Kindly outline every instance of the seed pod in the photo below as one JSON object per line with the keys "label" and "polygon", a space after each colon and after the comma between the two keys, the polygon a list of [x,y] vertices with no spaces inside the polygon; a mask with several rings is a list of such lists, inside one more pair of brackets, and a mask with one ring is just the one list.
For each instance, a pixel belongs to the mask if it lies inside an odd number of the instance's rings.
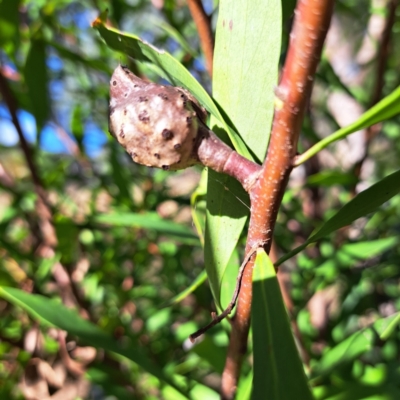
{"label": "seed pod", "polygon": [[186,168],[199,162],[196,150],[199,141],[198,135],[199,119],[204,120],[207,114],[192,95],[183,89],[146,82],[136,76],[124,66],[119,65],[115,70],[111,78],[110,89],[109,131],[126,150],[135,162],[148,166],[174,170]]}

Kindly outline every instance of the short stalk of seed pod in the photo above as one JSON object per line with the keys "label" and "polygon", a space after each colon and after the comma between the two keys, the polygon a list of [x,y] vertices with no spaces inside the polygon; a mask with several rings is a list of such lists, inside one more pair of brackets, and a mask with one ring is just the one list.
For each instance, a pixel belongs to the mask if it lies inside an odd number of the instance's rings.
{"label": "short stalk of seed pod", "polygon": [[216,134],[200,122],[197,137],[198,135],[198,145],[196,151],[196,155],[202,165],[209,167],[217,172],[224,173],[233,177],[238,180],[246,191],[250,191],[251,188],[256,181],[261,170],[261,167],[257,164],[240,155],[224,143]]}

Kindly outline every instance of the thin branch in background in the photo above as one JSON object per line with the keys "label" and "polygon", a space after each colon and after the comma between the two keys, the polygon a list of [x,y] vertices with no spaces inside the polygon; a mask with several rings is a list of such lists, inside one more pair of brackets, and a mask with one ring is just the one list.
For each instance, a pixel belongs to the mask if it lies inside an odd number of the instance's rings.
{"label": "thin branch in background", "polygon": [[[44,258],[52,258],[55,254],[55,249],[58,243],[55,227],[53,221],[52,213],[45,188],[40,177],[35,163],[33,154],[24,136],[17,114],[18,107],[17,101],[9,87],[6,78],[0,70],[0,92],[9,110],[14,125],[17,131],[20,145],[22,150],[32,178],[37,195],[36,210],[39,220],[39,227],[41,235],[42,243],[38,251],[39,255]],[[67,270],[58,262],[56,262],[52,271],[53,276],[58,286],[63,299],[67,303],[78,304],[82,306],[83,302],[79,295],[79,291],[74,286],[74,284]]]}
{"label": "thin branch in background", "polygon": [[205,11],[201,0],[188,0],[188,6],[198,31],[200,42],[205,58],[206,67],[210,77],[212,77],[213,61],[214,44],[214,40],[209,17]]}
{"label": "thin branch in background", "polygon": [[[298,139],[306,107],[312,88],[312,84],[321,53],[333,10],[334,0],[329,0],[322,2],[318,0],[299,0],[296,7],[293,27],[290,39],[290,44],[281,79],[277,92],[277,102],[268,152],[260,177],[250,192],[251,204],[251,216],[248,237],[246,247],[246,253],[256,245],[262,246],[269,253],[273,231],[278,211],[290,173],[292,169],[293,160],[296,154]],[[222,378],[221,395],[222,399],[233,399],[237,388],[243,358],[246,352],[248,335],[250,325],[252,294],[252,273],[254,262],[254,255],[249,261],[245,269],[237,305],[237,310],[232,322],[232,329],[225,367]]]}
{"label": "thin branch in background", "polygon": [[17,114],[17,102],[9,87],[6,79],[2,73],[0,73],[0,92],[9,110],[12,121],[16,129],[19,139],[20,146],[23,153],[31,175],[35,190],[38,196],[37,203],[37,211],[40,221],[40,227],[43,241],[47,246],[54,247],[57,245],[57,239],[54,227],[52,223],[52,215],[50,206],[48,202],[47,195],[42,182],[37,171],[32,152],[24,136]]}
{"label": "thin branch in background", "polygon": [[[396,16],[396,11],[399,4],[399,0],[390,0],[387,6],[388,9],[384,28],[382,34],[380,43],[378,45],[378,51],[376,57],[377,62],[376,69],[376,75],[375,84],[371,98],[372,99],[370,105],[372,107],[380,101],[382,97],[382,92],[384,84],[384,75],[386,68],[390,48],[392,31]],[[374,137],[379,133],[380,129],[379,130],[380,125],[373,125],[365,130],[365,141],[364,154],[360,161],[354,166],[354,172],[357,178],[360,176],[363,164],[369,153],[369,146]]]}

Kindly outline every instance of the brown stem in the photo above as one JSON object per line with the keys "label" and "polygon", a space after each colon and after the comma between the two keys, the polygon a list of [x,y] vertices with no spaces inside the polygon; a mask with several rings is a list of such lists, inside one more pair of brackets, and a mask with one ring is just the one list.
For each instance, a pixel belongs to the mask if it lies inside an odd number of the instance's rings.
{"label": "brown stem", "polygon": [[235,178],[242,184],[243,188],[247,191],[254,185],[261,171],[261,166],[240,155],[224,143],[217,135],[202,124],[199,127],[199,131],[198,135],[200,142],[196,150],[199,161],[205,166],[219,172],[227,174]]}
{"label": "brown stem", "polygon": [[212,76],[213,61],[214,41],[209,17],[205,11],[201,0],[188,0],[188,6],[198,31],[201,46],[205,57],[206,67],[211,78]]}
{"label": "brown stem", "polygon": [[[246,247],[246,253],[256,246],[263,247],[269,253],[274,226],[278,211],[291,170],[305,109],[311,92],[312,84],[333,10],[334,0],[321,1],[317,0],[299,0],[296,7],[293,27],[290,39],[289,48],[277,94],[279,101],[276,107],[268,153],[260,175],[254,186],[250,189],[251,207],[251,214],[249,232]],[[251,312],[252,288],[252,272],[254,261],[254,254],[247,264],[243,276],[242,283],[237,305],[237,310],[232,322],[232,329],[225,368],[222,377],[221,398],[226,399],[233,399],[237,388],[243,357],[246,351]]]}

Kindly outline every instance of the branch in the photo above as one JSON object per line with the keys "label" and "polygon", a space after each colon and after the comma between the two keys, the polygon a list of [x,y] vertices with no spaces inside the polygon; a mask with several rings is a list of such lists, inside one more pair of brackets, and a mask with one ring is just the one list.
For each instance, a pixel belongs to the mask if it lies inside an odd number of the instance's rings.
{"label": "branch", "polygon": [[213,61],[214,41],[209,17],[206,13],[203,7],[201,0],[188,0],[188,6],[193,19],[196,25],[198,31],[200,42],[203,52],[205,56],[206,68],[211,78],[212,76]]}
{"label": "branch", "polygon": [[[263,247],[269,253],[274,226],[278,211],[290,173],[292,169],[293,160],[296,154],[297,144],[303,118],[312,87],[312,83],[321,53],[333,10],[334,0],[321,1],[317,0],[299,0],[297,4],[288,53],[283,70],[282,78],[276,93],[278,98],[276,107],[268,153],[258,180],[250,191],[251,205],[251,216],[248,237],[246,247],[246,254],[256,246]],[[251,312],[252,288],[252,272],[254,261],[254,254],[250,259],[245,269],[237,305],[237,310],[232,322],[232,329],[225,368],[223,372],[221,394],[223,399],[233,399],[238,383],[242,361],[246,351]]]}
{"label": "branch", "polygon": [[[51,207],[48,201],[47,193],[38,172],[31,149],[28,144],[23,133],[17,114],[18,106],[16,98],[10,89],[7,81],[1,70],[0,73],[0,92],[9,110],[14,125],[17,131],[20,145],[22,150],[31,175],[35,190],[37,194],[36,210],[39,220],[39,227],[42,241],[42,245],[39,250],[39,256],[46,258],[52,258],[55,253],[55,249],[58,243],[57,237],[52,215]],[[64,300],[72,298],[75,303],[82,304],[81,300],[78,294],[73,282],[65,268],[59,263],[55,263],[52,273]]]}
{"label": "branch", "polygon": [[37,205],[37,211],[40,221],[40,227],[44,243],[51,247],[55,247],[57,244],[57,239],[54,227],[52,221],[51,209],[47,199],[47,195],[42,182],[37,171],[32,152],[26,140],[17,116],[17,102],[8,85],[7,81],[2,72],[0,72],[0,92],[8,108],[14,125],[18,134],[20,146],[23,152],[34,184],[35,190],[38,196]]}
{"label": "branch", "polygon": [[[378,46],[378,52],[376,58],[377,62],[376,71],[376,77],[375,86],[372,95],[372,100],[370,106],[371,107],[378,103],[382,96],[382,92],[384,84],[384,73],[386,69],[387,59],[388,59],[392,32],[396,17],[396,10],[399,4],[398,0],[390,0],[387,6],[388,10],[388,13],[386,17],[385,24],[382,34],[380,43]],[[364,154],[361,160],[354,167],[356,177],[359,178],[363,164],[369,153],[369,145],[378,132],[377,125],[372,125],[365,131],[365,141]]]}

